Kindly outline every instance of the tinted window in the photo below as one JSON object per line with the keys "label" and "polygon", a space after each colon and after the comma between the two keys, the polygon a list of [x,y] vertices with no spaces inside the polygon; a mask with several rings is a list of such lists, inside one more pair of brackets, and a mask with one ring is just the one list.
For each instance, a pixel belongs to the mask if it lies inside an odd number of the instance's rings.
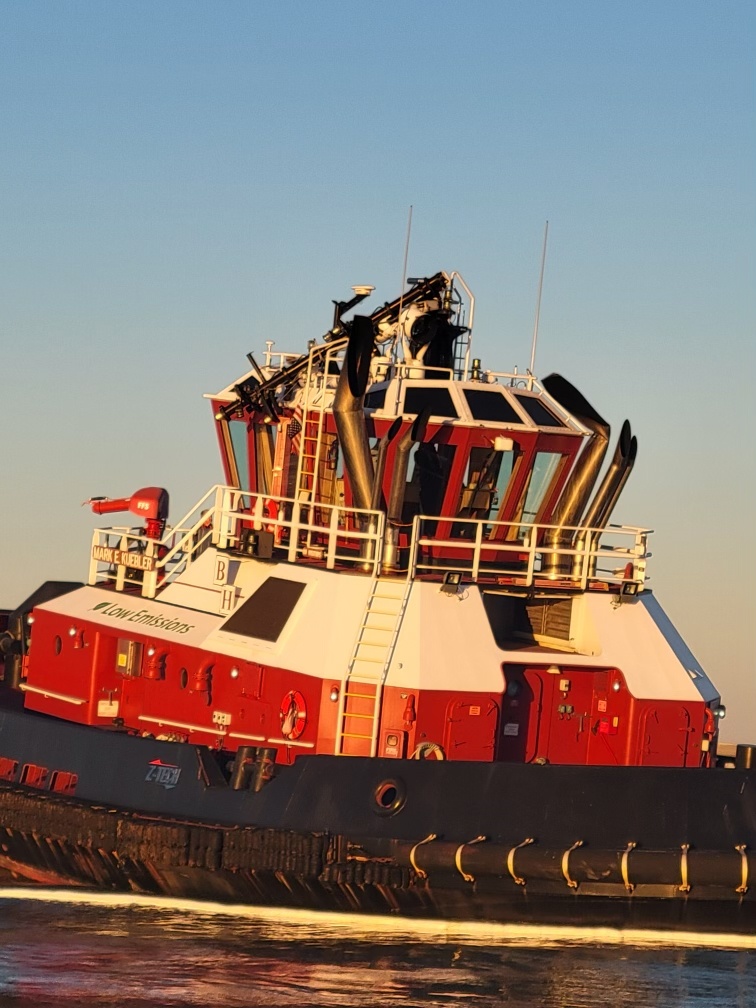
{"label": "tinted window", "polygon": [[270,577],[238,608],[220,629],[245,636],[273,642],[278,639],[305,587],[305,583]]}
{"label": "tinted window", "polygon": [[385,402],[386,388],[383,388],[366,394],[365,396],[364,403],[367,408],[376,409],[382,408]]}
{"label": "tinted window", "polygon": [[419,414],[428,406],[430,410],[430,415],[457,418],[458,413],[453,404],[449,390],[445,387],[410,387],[406,389],[405,394],[403,412],[407,414]]}
{"label": "tinted window", "polygon": [[231,437],[231,443],[239,479],[240,488],[246,490],[250,489],[250,477],[248,456],[247,429],[246,422],[233,420],[228,424]]}
{"label": "tinted window", "polygon": [[537,452],[530,476],[521,517],[526,522],[531,523],[536,521],[541,506],[546,499],[556,477],[562,457],[559,453]]}
{"label": "tinted window", "polygon": [[496,390],[473,390],[465,389],[464,394],[474,419],[484,421],[507,423],[522,424],[522,420],[503,393]]}
{"label": "tinted window", "polygon": [[552,413],[543,403],[539,398],[529,396],[517,395],[518,402],[526,411],[533,421],[539,426],[562,427],[566,425]]}

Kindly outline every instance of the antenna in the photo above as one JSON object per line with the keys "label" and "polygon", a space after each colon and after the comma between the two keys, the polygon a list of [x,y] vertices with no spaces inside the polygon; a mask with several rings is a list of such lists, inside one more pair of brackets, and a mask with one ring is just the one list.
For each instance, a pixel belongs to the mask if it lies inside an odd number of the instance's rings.
{"label": "antenna", "polygon": [[413,206],[410,204],[409,209],[403,263],[397,319],[400,328],[401,324],[401,316],[403,304],[404,293],[407,277],[408,257],[412,222]]}
{"label": "antenna", "polygon": [[545,266],[549,223],[547,219],[545,226],[538,289],[531,354],[529,370],[529,374],[533,375],[539,324],[540,309]]}
{"label": "antenna", "polygon": [[407,273],[408,257],[411,233],[413,209],[413,205],[409,206],[407,227],[404,254],[403,266],[401,284],[400,290],[403,292],[407,277]]}

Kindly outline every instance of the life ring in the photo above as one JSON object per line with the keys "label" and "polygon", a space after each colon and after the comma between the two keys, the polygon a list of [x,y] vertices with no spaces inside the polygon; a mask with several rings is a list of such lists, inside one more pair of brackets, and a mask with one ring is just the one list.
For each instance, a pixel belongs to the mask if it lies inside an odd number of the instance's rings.
{"label": "life ring", "polygon": [[291,740],[295,740],[301,736],[305,729],[307,721],[307,714],[305,698],[300,691],[290,690],[283,698],[280,708],[281,735],[285,738]]}
{"label": "life ring", "polygon": [[426,759],[433,758],[437,760],[445,760],[445,754],[443,748],[438,744],[434,742],[423,742],[416,747],[411,757],[413,759]]}

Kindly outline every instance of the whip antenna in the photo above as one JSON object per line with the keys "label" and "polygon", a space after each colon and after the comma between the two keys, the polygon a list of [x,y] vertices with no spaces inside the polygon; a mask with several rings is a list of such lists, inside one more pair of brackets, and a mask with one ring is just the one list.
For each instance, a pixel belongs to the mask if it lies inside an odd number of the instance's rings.
{"label": "whip antenna", "polygon": [[531,376],[534,372],[534,366],[539,325],[540,309],[545,266],[548,232],[548,219],[545,226],[538,288],[535,317],[529,372]]}
{"label": "whip antenna", "polygon": [[400,295],[397,318],[398,324],[397,336],[401,331],[401,316],[403,304],[404,292],[407,277],[408,259],[412,222],[413,206],[410,204],[409,209],[404,254],[400,291]]}

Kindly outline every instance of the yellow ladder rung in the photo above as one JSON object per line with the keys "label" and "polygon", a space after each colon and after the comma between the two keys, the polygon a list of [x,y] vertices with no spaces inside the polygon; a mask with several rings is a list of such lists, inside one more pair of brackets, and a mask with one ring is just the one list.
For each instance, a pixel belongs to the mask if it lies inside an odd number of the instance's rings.
{"label": "yellow ladder rung", "polygon": [[344,717],[356,718],[367,719],[372,720],[374,714],[363,714],[351,712],[344,710]]}
{"label": "yellow ladder rung", "polygon": [[356,733],[342,732],[341,735],[342,738],[350,738],[361,739],[372,740],[372,736]]}

